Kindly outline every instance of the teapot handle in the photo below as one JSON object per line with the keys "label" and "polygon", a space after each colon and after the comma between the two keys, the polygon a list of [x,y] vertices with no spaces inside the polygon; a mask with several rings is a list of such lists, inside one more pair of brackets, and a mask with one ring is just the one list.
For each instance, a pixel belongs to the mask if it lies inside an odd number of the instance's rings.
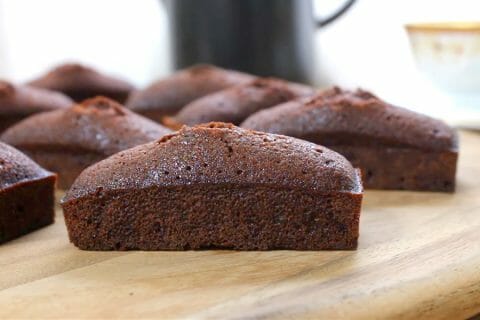
{"label": "teapot handle", "polygon": [[341,16],[354,4],[355,0],[348,0],[340,7],[334,12],[330,15],[324,18],[320,18],[316,20],[316,22],[317,28],[325,26],[332,22]]}

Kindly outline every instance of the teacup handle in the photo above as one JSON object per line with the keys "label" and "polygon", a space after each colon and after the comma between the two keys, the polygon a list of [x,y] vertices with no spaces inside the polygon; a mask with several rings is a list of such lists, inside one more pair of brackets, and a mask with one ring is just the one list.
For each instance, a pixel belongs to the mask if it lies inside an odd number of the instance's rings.
{"label": "teacup handle", "polygon": [[341,16],[354,4],[355,0],[348,0],[340,7],[334,12],[330,15],[324,18],[321,18],[317,19],[316,24],[317,24],[317,28],[327,25],[335,20]]}

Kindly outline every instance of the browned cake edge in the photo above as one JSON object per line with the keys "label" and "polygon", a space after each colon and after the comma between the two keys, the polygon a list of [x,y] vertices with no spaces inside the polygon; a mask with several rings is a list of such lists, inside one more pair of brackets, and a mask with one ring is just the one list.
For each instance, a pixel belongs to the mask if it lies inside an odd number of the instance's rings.
{"label": "browned cake edge", "polygon": [[56,176],[51,175],[46,177],[35,180],[25,181],[12,185],[0,191],[0,243],[8,241],[50,224],[54,223],[54,195]]}
{"label": "browned cake edge", "polygon": [[362,180],[365,188],[372,189],[429,191],[452,192],[455,190],[455,178],[458,153],[455,151],[433,151],[408,148],[372,147],[350,146],[326,146],[329,148],[343,155],[356,167],[362,171]]}

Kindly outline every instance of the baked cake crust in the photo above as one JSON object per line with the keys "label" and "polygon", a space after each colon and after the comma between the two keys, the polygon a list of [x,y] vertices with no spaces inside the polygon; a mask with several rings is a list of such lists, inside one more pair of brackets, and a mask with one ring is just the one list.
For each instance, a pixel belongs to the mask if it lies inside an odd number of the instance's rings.
{"label": "baked cake crust", "polygon": [[458,141],[456,132],[442,121],[398,107],[387,104],[370,93],[362,90],[346,91],[336,87],[325,91],[312,98],[299,99],[257,112],[245,120],[240,126],[250,129],[278,134],[282,134],[321,144],[341,153],[349,159],[355,167],[361,168],[366,188],[444,191],[454,191],[455,175],[458,152]]}
{"label": "baked cake crust", "polygon": [[162,123],[165,116],[174,115],[187,104],[194,100],[206,95],[232,86],[246,83],[253,80],[254,76],[240,72],[224,69],[209,65],[196,65],[180,71],[166,78],[158,80],[143,90],[132,93],[125,105],[132,110],[156,121]]}
{"label": "baked cake crust", "polygon": [[248,250],[285,249],[309,250],[332,249],[355,249],[357,242],[362,190],[360,175],[345,158],[327,148],[293,138],[250,131],[222,123],[212,123],[191,128],[187,127],[159,140],[118,153],[86,169],[77,179],[62,201],[65,219],[71,241],[81,249],[96,250],[175,250],[216,248]]}
{"label": "baked cake crust", "polygon": [[311,87],[299,84],[289,82],[273,78],[259,78],[246,84],[232,87],[204,96],[188,104],[172,119],[176,126],[181,126],[182,124],[191,125],[215,121],[232,123],[238,125],[251,114],[258,111],[293,99],[297,97],[312,95],[314,91]]}
{"label": "baked cake crust", "polygon": [[60,93],[48,90],[26,86],[16,85],[6,81],[0,80],[0,133],[15,123],[33,114],[37,113],[70,107],[74,103],[71,99]]}
{"label": "baked cake crust", "polygon": [[73,63],[60,65],[39,78],[29,82],[29,85],[33,86],[62,92],[70,97],[77,102],[99,95],[108,97],[121,103],[125,102],[130,92],[134,90],[133,85],[126,81],[119,78],[100,73],[92,68],[84,65]]}
{"label": "baked cake crust", "polygon": [[54,190],[56,178],[54,174],[43,169],[26,156],[19,151],[5,144],[0,143],[0,243],[10,240],[34,230],[52,223],[54,219]]}
{"label": "baked cake crust", "polygon": [[104,97],[96,97],[85,101],[70,108],[34,115],[10,128],[1,136],[1,140],[18,148],[49,170],[59,173],[59,187],[68,188],[79,173],[88,166],[118,152],[159,138],[172,131],[152,121],[130,111],[114,101]]}

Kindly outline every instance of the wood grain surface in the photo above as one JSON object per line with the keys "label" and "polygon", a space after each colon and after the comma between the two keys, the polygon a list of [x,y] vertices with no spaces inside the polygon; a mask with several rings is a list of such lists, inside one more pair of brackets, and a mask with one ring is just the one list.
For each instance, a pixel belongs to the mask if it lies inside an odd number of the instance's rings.
{"label": "wood grain surface", "polygon": [[249,319],[279,318],[346,319],[464,319],[480,313],[480,135],[462,131],[457,193],[453,194],[410,192],[366,191],[361,220],[361,235],[358,251],[305,252],[287,251],[255,252],[214,251],[180,252],[88,252],[79,250],[69,243],[61,212],[57,211],[57,219],[54,225],[0,246],[0,318],[145,318],[168,319],[184,318]]}

